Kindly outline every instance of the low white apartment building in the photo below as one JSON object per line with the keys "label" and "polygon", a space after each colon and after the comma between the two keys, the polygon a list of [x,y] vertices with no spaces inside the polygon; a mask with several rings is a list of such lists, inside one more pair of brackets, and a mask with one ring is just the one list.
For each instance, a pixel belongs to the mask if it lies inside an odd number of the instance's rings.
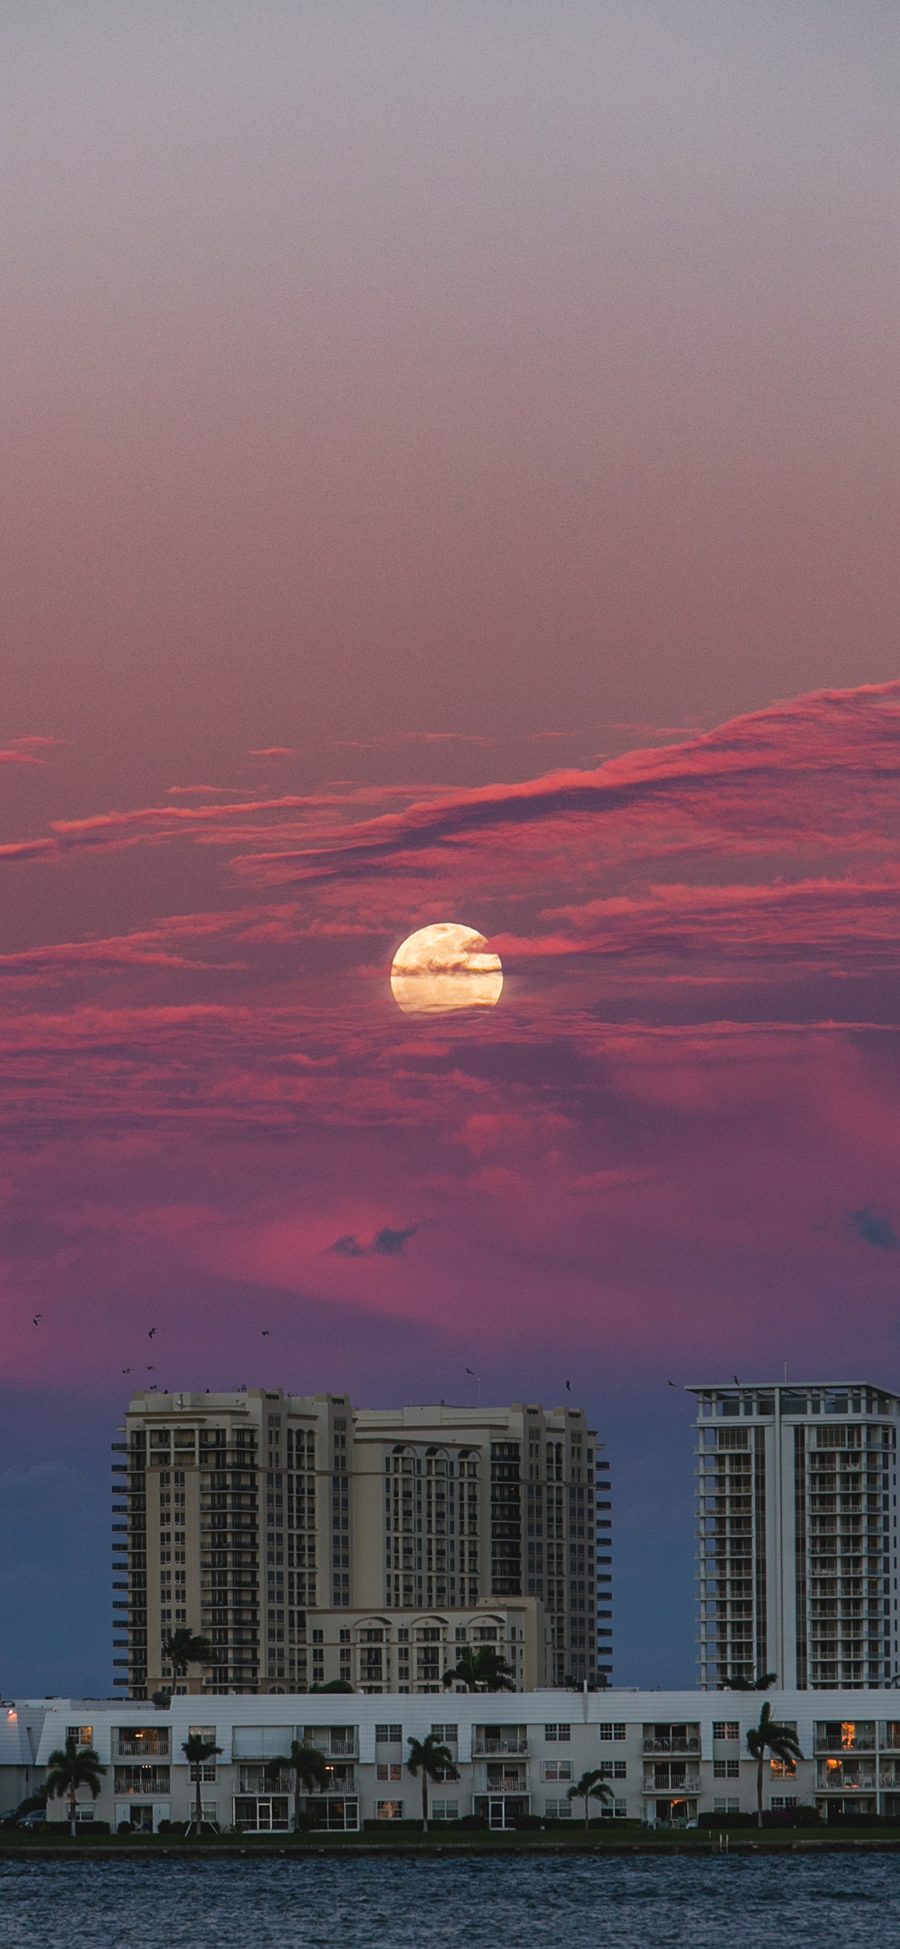
{"label": "low white apartment building", "polygon": [[[288,1830],[294,1813],[293,1783],[288,1770],[271,1771],[296,1738],[319,1748],[328,1768],[325,1790],[301,1796],[303,1812],[323,1831],[355,1830],[367,1821],[419,1818],[421,1787],[405,1767],[409,1740],[436,1731],[454,1755],[458,1778],[435,1783],[431,1790],[431,1817],[438,1823],[478,1812],[497,1828],[511,1827],[522,1814],[578,1820],[584,1809],[568,1800],[568,1788],[588,1769],[600,1768],[612,1791],[607,1817],[689,1826],[703,1813],[754,1811],[757,1766],[747,1751],[747,1735],[768,1698],[775,1717],[796,1727],[803,1755],[795,1771],[774,1761],[766,1764],[765,1797],[769,1809],[814,1804],[824,1821],[836,1813],[900,1815],[900,1698],[895,1719],[885,1691],[732,1693],[553,1690],[515,1694],[379,1695],[319,1694],[176,1697],[165,1712],[143,1702],[56,1700],[0,1705],[0,1812],[40,1785],[51,1752],[71,1737],[94,1748],[106,1770],[99,1800],[80,1794],[79,1818],[149,1830],[189,1819],[194,1791],[182,1747],[191,1734],[201,1733],[222,1750],[202,1771],[205,1816],[220,1827],[257,1835]],[[65,1806],[55,1801],[49,1819],[64,1820]]]}

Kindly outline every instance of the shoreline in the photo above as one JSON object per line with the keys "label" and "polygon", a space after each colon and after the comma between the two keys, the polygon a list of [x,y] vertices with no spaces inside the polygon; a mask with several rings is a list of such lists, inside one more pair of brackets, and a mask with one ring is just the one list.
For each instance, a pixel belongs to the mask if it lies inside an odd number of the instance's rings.
{"label": "shoreline", "polygon": [[66,1840],[53,1843],[0,1843],[0,1866],[32,1862],[142,1860],[294,1860],[330,1858],[400,1859],[499,1856],[514,1859],[525,1857],[687,1856],[723,1859],[739,1854],[898,1852],[900,1838],[871,1833],[859,1836],[754,1835],[692,1830],[691,1838],[681,1835],[602,1841],[485,1837],[482,1841],[469,1836],[458,1841],[406,1840],[390,1843],[359,1839],[252,1841],[227,1838],[202,1841],[156,1837],[140,1843],[108,1836],[94,1843]]}

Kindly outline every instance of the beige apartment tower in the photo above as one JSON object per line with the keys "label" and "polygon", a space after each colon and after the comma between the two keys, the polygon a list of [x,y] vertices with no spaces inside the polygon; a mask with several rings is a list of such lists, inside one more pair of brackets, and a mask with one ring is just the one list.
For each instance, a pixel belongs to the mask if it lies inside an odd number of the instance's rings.
{"label": "beige apartment tower", "polygon": [[185,1625],[211,1639],[216,1657],[202,1678],[207,1689],[252,1692],[301,1690],[339,1676],[364,1690],[439,1690],[442,1673],[465,1645],[493,1644],[509,1659],[520,1685],[606,1682],[611,1668],[611,1574],[608,1466],[581,1411],[525,1405],[499,1408],[409,1407],[396,1411],[355,1409],[344,1395],[300,1397],[253,1389],[232,1394],[138,1393],[132,1399],[115,1453],[114,1543],[117,1683],[139,1698],[172,1680],[160,1646],[167,1633]]}

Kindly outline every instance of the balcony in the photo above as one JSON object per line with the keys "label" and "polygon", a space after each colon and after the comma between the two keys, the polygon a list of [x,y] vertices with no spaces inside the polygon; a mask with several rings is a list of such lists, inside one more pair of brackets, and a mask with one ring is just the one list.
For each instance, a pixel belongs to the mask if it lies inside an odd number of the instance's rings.
{"label": "balcony", "polygon": [[473,1728],[472,1752],[474,1756],[503,1756],[528,1755],[528,1741],[523,1731],[518,1728],[512,1728],[507,1732],[487,1732],[481,1728]]}
{"label": "balcony", "polygon": [[115,1744],[114,1757],[121,1759],[132,1758],[145,1761],[168,1757],[170,1751],[168,1727],[149,1727],[145,1729],[120,1730]]}
{"label": "balcony", "polygon": [[819,1753],[835,1753],[843,1756],[859,1752],[874,1752],[875,1748],[874,1728],[863,1731],[859,1728],[849,1727],[844,1731],[827,1731],[819,1726],[816,1731],[815,1750]]}
{"label": "balcony", "polygon": [[700,1792],[700,1775],[686,1772],[683,1778],[669,1778],[667,1774],[649,1773],[644,1774],[642,1790],[645,1794],[680,1795],[687,1793],[696,1794]]}
{"label": "balcony", "polygon": [[168,1796],[170,1792],[170,1767],[140,1766],[115,1766],[114,1771],[114,1793],[118,1796],[153,1797],[158,1796]]}
{"label": "balcony", "polygon": [[338,1759],[356,1759],[358,1755],[357,1737],[355,1728],[333,1729],[318,1727],[306,1727],[305,1743],[314,1748],[327,1760]]}
{"label": "balcony", "polygon": [[875,1766],[845,1766],[838,1762],[817,1767],[816,1790],[828,1792],[873,1791],[876,1784]]}
{"label": "balcony", "polygon": [[489,1764],[485,1767],[476,1767],[472,1790],[479,1793],[499,1794],[512,1793],[521,1794],[527,1790],[527,1769],[524,1765],[508,1767]]}

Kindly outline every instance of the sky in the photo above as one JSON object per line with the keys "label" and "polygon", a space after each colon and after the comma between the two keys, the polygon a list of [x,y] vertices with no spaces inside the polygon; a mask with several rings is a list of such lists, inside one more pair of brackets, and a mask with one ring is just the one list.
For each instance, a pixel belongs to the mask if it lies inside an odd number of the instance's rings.
{"label": "sky", "polygon": [[[900,21],[891,0],[443,0],[193,0],[193,5],[7,0],[0,29],[3,507],[0,522],[0,1361],[0,1691],[107,1692],[111,1675],[108,1447],[133,1386],[338,1390],[365,1406],[432,1400],[578,1400],[607,1444],[614,1481],[616,1680],[678,1685],[694,1676],[692,1381],[857,1376],[898,1387],[900,723],[897,320],[900,303]],[[434,920],[477,928],[504,963],[499,1005],[438,1018],[400,1012],[387,978],[399,942]]]}

